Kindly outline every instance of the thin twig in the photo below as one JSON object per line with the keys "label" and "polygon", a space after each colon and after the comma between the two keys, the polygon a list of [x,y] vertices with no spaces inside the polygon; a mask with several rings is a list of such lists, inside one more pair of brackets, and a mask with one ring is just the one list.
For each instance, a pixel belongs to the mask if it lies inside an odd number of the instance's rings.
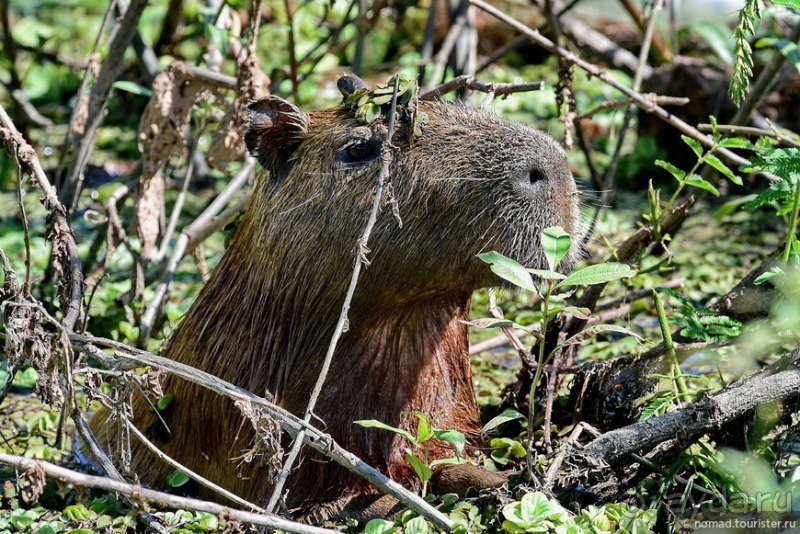
{"label": "thin twig", "polygon": [[81,313],[81,301],[83,294],[83,276],[76,241],[67,220],[64,206],[59,202],[55,188],[51,185],[35,151],[24,139],[18,131],[3,107],[0,105],[0,140],[10,156],[16,160],[37,185],[43,194],[42,202],[53,218],[54,240],[53,253],[64,268],[68,286],[68,296],[62,306],[64,313],[62,323],[68,330],[72,330]]}
{"label": "thin twig", "polygon": [[82,487],[95,488],[117,493],[133,499],[142,499],[168,508],[197,510],[223,516],[230,520],[243,522],[301,534],[336,534],[337,531],[302,524],[287,520],[274,515],[253,513],[229,508],[216,503],[169,494],[107,478],[89,475],[61,467],[48,462],[8,454],[0,453],[0,463],[23,470],[41,469],[49,476]]}
{"label": "thin twig", "polygon": [[131,421],[126,418],[125,422],[133,435],[138,439],[155,455],[160,459],[174,468],[183,472],[190,478],[212,491],[242,506],[244,506],[256,512],[265,513],[263,509],[234,494],[196,473],[164,453],[143,434]]}
{"label": "thin twig", "polygon": [[[391,104],[387,119],[388,132],[381,154],[381,166],[371,209],[365,226],[361,236],[356,244],[356,250],[351,278],[332,337],[319,374],[310,395],[303,419],[305,423],[309,423],[328,374],[333,357],[340,339],[348,323],[348,313],[363,265],[367,262],[368,242],[377,218],[383,195],[384,186],[389,177],[390,168],[393,160],[393,149],[392,140],[394,131],[399,77],[395,77]],[[301,430],[294,442],[275,484],[266,509],[271,513],[282,497],[283,489],[303,444],[306,430]]]}
{"label": "thin twig", "polygon": [[[777,129],[769,130],[761,128],[743,126],[732,124],[716,125],[716,130],[720,132],[727,133],[754,136],[765,136],[773,138],[784,144],[800,149],[800,142],[781,134]],[[702,123],[697,126],[702,131],[713,131],[714,126],[706,123]]]}
{"label": "thin twig", "polygon": [[76,140],[72,155],[72,160],[65,176],[60,193],[61,197],[69,207],[70,211],[75,209],[82,185],[84,168],[94,145],[97,131],[103,120],[107,101],[111,93],[112,87],[124,65],[122,59],[126,50],[132,42],[139,20],[148,0],[131,0],[117,31],[113,36],[109,45],[109,52],[102,64],[89,96],[88,111],[83,134]]}
{"label": "thin twig", "polygon": [[492,83],[481,81],[469,75],[461,75],[425,92],[420,95],[420,100],[434,100],[448,93],[461,88],[466,88],[499,96],[507,95],[512,93],[533,91],[540,90],[544,87],[544,82],[540,81],[535,82],[517,83]]}
{"label": "thin twig", "polygon": [[[590,118],[596,114],[607,110],[630,105],[636,103],[634,99],[629,98],[623,99],[605,101],[593,108],[589,111],[578,116],[575,120],[581,120]],[[686,97],[678,97],[658,95],[654,93],[646,93],[641,96],[650,99],[653,104],[678,106],[682,106],[689,103],[690,99]]]}

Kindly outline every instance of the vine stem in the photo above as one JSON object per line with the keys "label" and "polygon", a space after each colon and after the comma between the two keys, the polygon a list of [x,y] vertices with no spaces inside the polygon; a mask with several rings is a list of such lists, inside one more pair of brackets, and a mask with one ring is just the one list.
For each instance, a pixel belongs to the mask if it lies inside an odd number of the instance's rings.
{"label": "vine stem", "polygon": [[546,346],[545,339],[548,323],[549,301],[553,286],[552,280],[546,280],[547,288],[546,292],[542,301],[542,312],[543,314],[541,328],[542,336],[539,342],[539,351],[536,369],[534,375],[531,385],[529,395],[528,418],[528,434],[529,440],[527,450],[527,464],[529,477],[531,481],[536,480],[533,469],[533,454],[535,439],[534,433],[535,405],[535,394],[542,376],[545,358]]}
{"label": "vine stem", "polygon": [[655,302],[666,354],[670,362],[672,369],[673,384],[679,401],[684,401],[689,399],[688,389],[682,373],[675,349],[665,310],[662,299],[657,290],[653,290],[653,295]]}
{"label": "vine stem", "polygon": [[798,178],[795,183],[794,192],[793,205],[790,225],[788,230],[786,246],[783,252],[783,256],[782,258],[784,262],[788,262],[791,256],[792,245],[796,241],[796,237],[800,207],[800,178]]}

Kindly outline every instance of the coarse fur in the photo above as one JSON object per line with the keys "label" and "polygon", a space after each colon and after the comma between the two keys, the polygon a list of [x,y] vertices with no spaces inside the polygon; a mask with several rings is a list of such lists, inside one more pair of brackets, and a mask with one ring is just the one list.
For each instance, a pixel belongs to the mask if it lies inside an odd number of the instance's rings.
{"label": "coarse fur", "polygon": [[[339,343],[315,413],[319,423],[339,444],[410,488],[416,486],[416,476],[403,457],[406,444],[396,434],[354,425],[355,420],[374,419],[412,431],[417,419],[405,412],[419,411],[429,415],[438,429],[458,429],[474,441],[481,430],[468,357],[467,319],[471,292],[500,281],[476,255],[494,249],[533,268],[546,266],[538,237],[543,228],[559,224],[574,237],[579,233],[578,196],[563,149],[546,134],[502,119],[487,111],[441,102],[419,102],[422,135],[410,135],[407,123],[398,125],[390,181],[403,226],[385,203],[369,242],[369,264],[362,273],[349,314],[349,327]],[[351,276],[355,250],[370,209],[381,164],[380,151],[388,130],[381,119],[370,125],[357,121],[349,108],[341,107],[306,114],[273,96],[260,107],[256,104],[247,143],[269,173],[260,182],[224,258],[167,344],[166,354],[175,360],[195,366],[260,395],[271,394],[277,403],[301,417],[318,374]],[[171,376],[165,380],[164,390],[176,394],[166,418],[170,433],[156,432],[164,452],[222,486],[253,502],[264,504],[271,493],[266,461],[243,463],[235,459],[252,447],[255,434],[231,401]],[[374,491],[373,487],[322,456],[306,451],[289,481],[288,505],[301,507]],[[171,469],[134,442],[133,468],[147,484],[162,484]],[[139,398],[134,405],[138,428],[157,428],[152,408]],[[348,148],[355,143],[370,143],[376,154],[358,162],[348,158]],[[429,459],[453,455],[447,445],[434,440]],[[93,425],[109,440],[101,420]]]}

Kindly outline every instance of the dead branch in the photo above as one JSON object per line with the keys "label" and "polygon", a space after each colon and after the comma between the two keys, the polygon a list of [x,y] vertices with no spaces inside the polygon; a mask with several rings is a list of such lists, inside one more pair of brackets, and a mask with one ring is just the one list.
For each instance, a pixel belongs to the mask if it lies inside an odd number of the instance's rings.
{"label": "dead branch", "polygon": [[109,51],[100,68],[91,90],[86,111],[85,126],[80,136],[73,141],[71,162],[60,188],[60,197],[71,211],[79,198],[82,185],[84,168],[94,145],[97,131],[104,117],[104,112],[107,100],[111,93],[112,87],[123,67],[122,59],[126,50],[132,41],[141,15],[148,0],[132,0],[120,23],[118,31],[114,33],[108,46]]}
{"label": "dead branch", "polygon": [[61,467],[48,462],[8,454],[0,453],[0,463],[22,470],[37,469],[43,470],[48,476],[82,487],[95,488],[118,493],[131,498],[145,500],[168,508],[198,510],[226,517],[231,520],[302,534],[333,534],[337,531],[302,524],[287,520],[271,514],[259,514],[228,508],[216,503],[169,494],[103,477],[89,475]]}
{"label": "dead branch", "polygon": [[520,83],[491,83],[481,81],[469,75],[462,75],[429,90],[420,95],[420,100],[434,100],[448,93],[462,88],[466,88],[487,93],[491,93],[497,96],[502,96],[517,92],[523,92],[541,90],[544,86],[544,82],[540,81],[536,82]]}
{"label": "dead branch", "polygon": [[81,314],[81,301],[83,294],[83,275],[75,238],[68,223],[64,206],[60,203],[55,188],[51,185],[35,151],[24,139],[18,131],[3,107],[0,105],[0,141],[11,158],[18,162],[21,168],[39,188],[43,194],[42,203],[53,218],[53,253],[58,269],[64,270],[66,291],[62,294],[62,304],[64,312],[62,323],[66,329],[72,330]]}
{"label": "dead branch", "polygon": [[582,454],[591,462],[602,462],[613,465],[619,463],[629,454],[651,449],[660,443],[678,436],[684,439],[692,439],[723,426],[726,422],[736,419],[750,412],[759,406],[772,401],[782,400],[800,395],[800,369],[795,368],[769,375],[757,375],[722,390],[709,397],[691,404],[681,409],[618,429],[607,432],[584,447]]}
{"label": "dead branch", "polygon": [[[587,112],[576,117],[576,121],[590,118],[600,112],[620,107],[624,107],[636,103],[632,98],[627,99],[609,100],[598,105]],[[661,105],[682,106],[689,103],[691,99],[684,97],[678,97],[658,95],[654,93],[646,93],[642,96],[651,100],[654,105]]]}

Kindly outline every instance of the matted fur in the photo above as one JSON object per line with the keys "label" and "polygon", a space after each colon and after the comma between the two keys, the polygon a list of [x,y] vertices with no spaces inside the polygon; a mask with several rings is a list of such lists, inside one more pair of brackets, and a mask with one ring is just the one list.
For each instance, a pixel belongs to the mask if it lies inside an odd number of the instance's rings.
{"label": "matted fur", "polygon": [[[411,488],[417,479],[403,457],[405,443],[391,433],[356,426],[353,420],[374,419],[408,429],[415,428],[416,418],[401,413],[414,410],[429,414],[437,428],[461,430],[474,440],[481,429],[471,379],[466,320],[472,291],[499,282],[476,254],[494,249],[534,268],[545,266],[538,236],[543,227],[561,225],[574,236],[578,231],[578,196],[563,150],[549,136],[482,110],[438,102],[420,102],[420,110],[426,117],[422,134],[410,141],[403,125],[395,136],[396,152],[390,179],[403,223],[402,228],[385,205],[369,243],[371,264],[363,271],[349,315],[349,327],[339,344],[315,414],[339,444]],[[341,160],[346,145],[362,138],[381,144],[387,129],[380,121],[369,126],[358,123],[344,107],[300,115],[302,135],[288,147],[272,146],[272,159],[261,161],[274,172],[260,181],[247,212],[221,262],[168,343],[165,354],[261,395],[269,391],[280,405],[301,416],[328,345],[350,277],[356,244],[367,218],[380,166],[380,157],[358,164]],[[175,378],[167,379],[163,390],[176,394],[167,418],[172,434],[159,442],[166,453],[224,487],[256,503],[266,502],[270,489],[266,467],[233,461],[253,443],[252,430],[229,400]],[[290,479],[289,504],[301,506],[374,491],[368,484],[318,454],[306,453]],[[161,484],[171,469],[136,444],[133,469],[149,484]],[[136,401],[137,426],[147,429],[156,421],[149,406]],[[453,454],[445,444],[435,444],[430,459]],[[542,179],[531,185],[530,169],[539,169]]]}

